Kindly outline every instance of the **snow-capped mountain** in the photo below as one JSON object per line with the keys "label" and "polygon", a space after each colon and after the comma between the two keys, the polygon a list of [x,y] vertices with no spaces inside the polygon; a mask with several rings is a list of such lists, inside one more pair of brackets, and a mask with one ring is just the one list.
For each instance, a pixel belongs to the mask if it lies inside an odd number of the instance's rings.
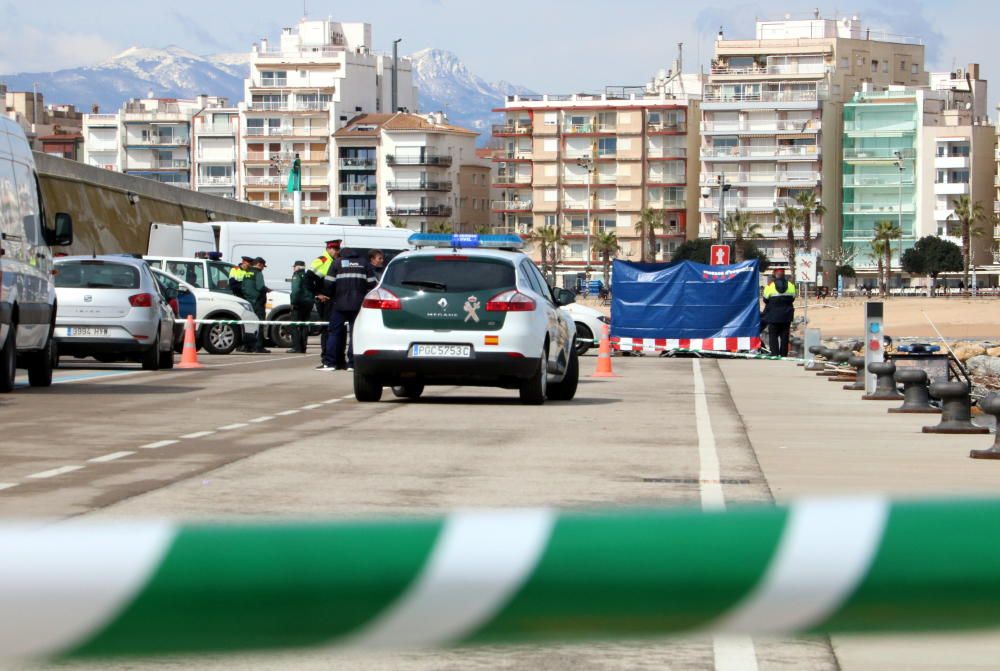
{"label": "snow-capped mountain", "polygon": [[[30,90],[35,83],[47,103],[70,103],[87,112],[95,103],[105,111],[117,110],[126,99],[146,96],[151,91],[155,97],[177,97],[192,98],[201,94],[227,97],[232,105],[243,99],[243,81],[248,73],[249,53],[236,53],[199,56],[174,45],[161,49],[133,47],[99,64],[45,73],[25,73],[0,76],[0,80],[11,90]],[[492,108],[503,106],[504,95],[530,92],[525,88],[505,82],[490,83],[475,75],[452,53],[436,49],[425,49],[412,55],[415,83],[419,89],[421,111],[446,111],[451,122],[489,135],[489,124],[499,116],[491,113]]]}
{"label": "snow-capped mountain", "polygon": [[414,77],[414,84],[418,87],[420,104],[423,111],[445,111],[451,123],[469,128],[488,135],[490,131],[490,123],[497,122],[500,116],[491,112],[492,108],[503,107],[505,95],[533,93],[529,89],[503,81],[490,83],[470,72],[454,53],[440,49],[424,49],[412,54]]}

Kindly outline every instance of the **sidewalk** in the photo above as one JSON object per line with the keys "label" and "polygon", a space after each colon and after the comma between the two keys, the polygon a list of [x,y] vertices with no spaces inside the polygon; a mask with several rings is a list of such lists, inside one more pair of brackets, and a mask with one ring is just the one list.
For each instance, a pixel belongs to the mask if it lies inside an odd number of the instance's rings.
{"label": "sidewalk", "polygon": [[[726,360],[719,363],[756,455],[777,503],[794,498],[878,493],[904,497],[996,495],[1000,488],[1000,463],[969,459],[969,450],[990,447],[993,435],[952,436],[921,433],[921,426],[937,424],[939,415],[900,415],[886,413],[899,402],[861,401],[862,392],[850,392],[789,362]],[[1000,632],[980,635],[924,635],[909,637],[874,637],[844,636],[832,640],[843,671],[899,669],[994,669],[1000,656]],[[982,558],[987,564],[995,558]]]}

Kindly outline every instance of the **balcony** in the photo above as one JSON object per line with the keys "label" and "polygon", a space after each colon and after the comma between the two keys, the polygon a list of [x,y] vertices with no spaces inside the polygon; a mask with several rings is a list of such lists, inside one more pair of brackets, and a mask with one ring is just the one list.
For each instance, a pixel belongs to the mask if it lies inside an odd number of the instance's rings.
{"label": "balcony", "polygon": [[647,133],[654,134],[683,134],[687,133],[687,126],[686,122],[660,122],[658,123],[646,123],[646,129]]}
{"label": "balcony", "polygon": [[938,195],[966,195],[970,194],[970,183],[954,182],[950,183],[944,182],[946,183],[935,183],[934,188],[934,193]]}
{"label": "balcony", "polygon": [[532,200],[495,200],[490,203],[492,212],[523,212],[532,210]]}
{"label": "balcony", "polygon": [[492,160],[497,161],[530,161],[532,158],[532,150],[501,150],[494,153]]}
{"label": "balcony", "polygon": [[845,160],[864,160],[893,161],[897,160],[896,152],[898,152],[901,158],[905,160],[915,159],[916,155],[915,149],[909,148],[898,149],[888,148],[849,148],[845,147],[843,151]]}
{"label": "balcony", "polygon": [[377,185],[373,183],[365,183],[341,182],[338,186],[338,193],[343,194],[374,194],[377,190]]}
{"label": "balcony", "polygon": [[[737,209],[749,212],[771,212],[776,209],[781,209],[787,206],[799,206],[795,199],[786,197],[756,198],[750,198],[742,196],[727,196],[725,200],[726,211],[731,212]],[[720,203],[718,198],[701,199],[701,212],[718,212]]]}
{"label": "balcony", "polygon": [[647,160],[658,160],[685,159],[687,156],[687,147],[672,147],[648,147],[646,156]]}
{"label": "balcony", "polygon": [[652,171],[647,176],[647,182],[653,184],[673,184],[686,185],[687,179],[685,173],[659,172]]}
{"label": "balcony", "polygon": [[254,126],[246,128],[245,133],[246,137],[324,137],[329,136],[329,129],[325,127],[313,128],[286,126],[267,127]]}
{"label": "balcony", "polygon": [[406,206],[390,207],[386,208],[387,215],[391,217],[395,216],[402,217],[420,216],[431,217],[448,217],[452,216],[452,207],[445,205],[430,205],[426,206]]}
{"label": "balcony", "polygon": [[222,187],[233,186],[235,182],[234,176],[206,176],[198,175],[198,183],[199,187],[208,186],[218,186]]}
{"label": "balcony", "polygon": [[575,174],[565,175],[562,180],[563,184],[569,186],[587,186],[589,184],[593,186],[608,185],[613,185],[618,183],[618,176],[615,174],[602,174],[598,173],[590,176],[589,181],[587,175],[581,175]]}
{"label": "balcony", "polygon": [[970,156],[935,156],[934,163],[934,169],[970,169]]}
{"label": "balcony", "polygon": [[772,64],[764,66],[759,65],[735,68],[727,65],[716,65],[711,68],[711,75],[732,76],[783,76],[806,75],[819,76],[825,74],[832,68],[823,63],[788,63],[784,64]]}
{"label": "balcony", "polygon": [[494,124],[492,127],[492,135],[496,137],[509,136],[527,136],[532,135],[533,130],[530,122],[518,123]]}
{"label": "balcony", "polygon": [[86,126],[117,126],[119,121],[118,114],[85,114],[85,122]]}
{"label": "balcony", "polygon": [[430,166],[447,167],[452,165],[453,159],[451,156],[428,154],[410,154],[396,155],[390,154],[385,156],[387,164],[391,166],[403,166],[407,165],[422,166]]}
{"label": "balcony", "polygon": [[[808,186],[817,184],[821,178],[821,174],[817,171],[792,171],[790,172],[753,172],[725,173],[726,181],[733,185],[754,185],[773,184],[793,186]],[[701,173],[699,183],[703,186],[717,186],[719,174],[715,173]]]}
{"label": "balcony", "polygon": [[[283,196],[279,199],[247,200],[247,204],[273,209],[291,211],[294,207],[294,199],[290,196]],[[328,201],[313,201],[302,198],[301,205],[304,212],[330,212]]]}
{"label": "balcony", "polygon": [[532,180],[531,176],[527,175],[513,175],[499,174],[493,184],[493,188],[527,188],[531,186]]}
{"label": "balcony", "polygon": [[339,209],[340,216],[345,217],[352,217],[360,219],[377,219],[377,210],[373,208],[343,207]]}
{"label": "balcony", "polygon": [[354,158],[341,158],[338,162],[339,170],[366,171],[374,171],[376,168],[376,159]]}
{"label": "balcony", "polygon": [[388,191],[439,191],[443,192],[452,190],[452,181],[394,181],[392,182],[387,182],[386,187]]}
{"label": "balcony", "polygon": [[860,187],[911,187],[915,184],[912,176],[908,176],[901,179],[898,174],[888,174],[886,175],[845,175],[843,184],[845,188]]}
{"label": "balcony", "polygon": [[590,211],[594,212],[615,210],[618,203],[614,200],[599,200],[588,206],[587,200],[562,201],[562,210],[576,211],[583,212]]}
{"label": "balcony", "polygon": [[731,147],[702,147],[701,156],[702,160],[723,159],[768,159],[773,160],[781,158],[794,159],[799,158],[817,161],[821,148],[817,145],[773,145],[763,146],[747,145]]}
{"label": "balcony", "polygon": [[237,161],[235,147],[232,151],[223,152],[225,151],[197,152],[197,161],[201,163],[218,164],[235,164]]}
{"label": "balcony", "polygon": [[213,124],[195,125],[195,133],[200,136],[228,136],[235,135],[236,126],[234,124],[217,123]]}
{"label": "balcony", "polygon": [[586,123],[584,124],[567,124],[563,126],[563,134],[614,134],[618,131],[616,125],[612,124]]}
{"label": "balcony", "polygon": [[115,142],[98,142],[91,140],[85,142],[85,146],[90,154],[102,152],[117,152],[119,148],[118,144]]}
{"label": "balcony", "polygon": [[912,214],[915,210],[913,203],[909,203],[903,202],[901,211],[898,203],[870,203],[860,202],[848,203],[844,202],[842,211],[844,215],[883,215],[898,216],[900,213],[905,214]]}
{"label": "balcony", "polygon": [[301,162],[326,162],[329,154],[325,151],[317,151],[295,152],[288,151],[280,152],[267,152],[247,151],[245,154],[245,161],[264,161],[268,162],[273,160],[280,161],[293,161],[297,152]]}
{"label": "balcony", "polygon": [[126,136],[126,146],[138,147],[151,146],[188,146],[190,143],[190,138],[185,136],[167,136],[152,135],[141,137]]}
{"label": "balcony", "polygon": [[[994,201],[993,206],[993,212],[998,213],[1000,213],[1000,201]],[[994,237],[996,239],[1000,239],[1000,235],[995,234]]]}
{"label": "balcony", "polygon": [[817,89],[807,90],[788,89],[775,91],[771,90],[739,92],[731,91],[708,90],[704,93],[703,101],[707,103],[732,103],[736,104],[757,103],[814,103],[819,101],[826,91]]}
{"label": "balcony", "polygon": [[492,227],[492,233],[499,235],[519,235],[526,236],[532,234],[532,226],[529,224],[500,224]]}
{"label": "balcony", "polygon": [[706,134],[756,134],[767,135],[786,132],[795,133],[815,133],[820,131],[823,123],[818,119],[809,119],[807,120],[779,120],[750,122],[746,121],[732,122],[722,122],[706,121],[701,124],[701,131]]}
{"label": "balcony", "polygon": [[687,206],[686,202],[682,200],[664,200],[649,200],[647,204],[649,208],[664,210],[684,210]]}
{"label": "balcony", "polygon": [[331,41],[335,44],[318,47],[309,47],[296,49],[288,48],[283,49],[257,50],[254,55],[259,59],[308,60],[318,58],[334,58],[346,52],[345,39],[341,36],[335,36]]}
{"label": "balcony", "polygon": [[247,105],[247,112],[277,111],[286,112],[313,112],[328,111],[333,103],[329,101],[287,101],[252,102]]}

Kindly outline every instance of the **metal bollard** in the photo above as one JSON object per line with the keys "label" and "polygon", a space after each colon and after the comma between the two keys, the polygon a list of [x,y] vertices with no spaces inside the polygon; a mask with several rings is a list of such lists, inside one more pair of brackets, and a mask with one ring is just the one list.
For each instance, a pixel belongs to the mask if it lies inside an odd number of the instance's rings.
{"label": "metal bollard", "polygon": [[804,353],[802,348],[803,344],[803,339],[800,337],[791,337],[789,341],[789,352],[788,356],[791,358],[802,358]]}
{"label": "metal bollard", "polygon": [[852,354],[848,349],[840,349],[834,353],[832,357],[833,361],[838,367],[834,375],[828,378],[828,381],[835,382],[853,381],[854,378],[847,367]]}
{"label": "metal bollard", "polygon": [[930,385],[930,392],[933,397],[942,399],[942,414],[940,423],[935,426],[923,426],[923,433],[962,434],[989,434],[988,428],[973,425],[971,421],[971,413],[970,386],[963,382],[951,381],[937,383]]}
{"label": "metal bollard", "polygon": [[888,413],[902,413],[915,414],[924,413],[928,414],[941,412],[941,410],[930,403],[930,396],[928,388],[928,377],[926,371],[918,368],[905,367],[898,370],[895,374],[895,381],[903,384],[903,393],[904,401],[901,407],[888,409]]}
{"label": "metal bollard", "polygon": [[[825,365],[824,362],[815,358],[805,364],[805,370],[812,371],[821,371],[825,369]],[[825,349],[821,346],[812,346],[808,349],[810,353],[817,356],[822,356],[822,350]]]}
{"label": "metal bollard", "polygon": [[[993,415],[997,422],[997,427],[1000,427],[1000,394],[992,393],[979,402],[979,406],[985,414]],[[970,450],[970,457],[976,459],[1000,459],[1000,430],[996,434],[993,445],[989,449],[979,450]]]}
{"label": "metal bollard", "polygon": [[[834,358],[839,350],[829,348],[824,346],[821,350],[821,353],[827,363],[835,363]],[[817,376],[828,377],[839,375],[839,371],[824,369],[817,373]]]}
{"label": "metal bollard", "polygon": [[865,361],[863,356],[858,356],[852,354],[848,360],[848,364],[854,368],[855,372],[855,377],[853,383],[843,387],[844,390],[859,391],[865,391]]}
{"label": "metal bollard", "polygon": [[874,362],[869,364],[868,371],[876,375],[876,387],[873,393],[862,396],[862,400],[869,400],[890,401],[903,399],[903,397],[898,391],[895,380],[896,366],[894,362]]}

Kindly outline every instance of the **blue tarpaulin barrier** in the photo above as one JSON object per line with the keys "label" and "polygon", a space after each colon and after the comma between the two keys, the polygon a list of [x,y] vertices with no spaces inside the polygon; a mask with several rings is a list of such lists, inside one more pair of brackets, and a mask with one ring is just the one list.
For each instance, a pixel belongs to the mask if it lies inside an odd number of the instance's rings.
{"label": "blue tarpaulin barrier", "polygon": [[[756,346],[761,330],[758,298],[759,292],[758,262],[754,260],[728,266],[709,266],[687,261],[665,264],[646,264],[614,260],[612,282],[611,336],[622,340],[674,340],[686,342],[680,347],[691,347],[690,341],[697,341],[700,349],[702,341],[713,339],[741,339],[739,349],[747,349],[742,339],[751,338]],[[704,346],[705,349],[737,349],[736,343],[725,346]]]}

